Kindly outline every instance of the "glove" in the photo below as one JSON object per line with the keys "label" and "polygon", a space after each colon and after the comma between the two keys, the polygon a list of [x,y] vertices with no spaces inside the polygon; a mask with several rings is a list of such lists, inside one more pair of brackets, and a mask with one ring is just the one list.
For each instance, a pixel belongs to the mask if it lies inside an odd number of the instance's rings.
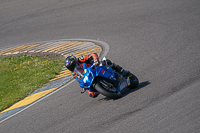
{"label": "glove", "polygon": [[113,65],[113,64],[110,60],[106,59],[108,60],[104,60],[101,62],[103,66],[108,66],[112,67]]}
{"label": "glove", "polygon": [[113,65],[113,63],[109,60],[107,58],[107,65],[112,67]]}
{"label": "glove", "polygon": [[106,60],[104,60],[101,62],[102,66],[106,66]]}

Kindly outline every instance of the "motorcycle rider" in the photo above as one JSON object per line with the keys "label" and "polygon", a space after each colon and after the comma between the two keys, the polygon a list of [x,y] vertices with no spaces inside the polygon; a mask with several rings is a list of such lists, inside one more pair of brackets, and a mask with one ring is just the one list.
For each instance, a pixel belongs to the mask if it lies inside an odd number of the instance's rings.
{"label": "motorcycle rider", "polygon": [[[75,55],[71,55],[67,57],[66,58],[64,62],[65,65],[67,69],[68,69],[72,72],[72,76],[75,78],[77,77],[78,79],[78,77],[77,73],[74,72],[74,68],[77,66],[81,67],[82,68],[83,68],[83,64],[86,64],[86,67],[88,67],[93,64],[95,66],[99,64],[99,59],[97,54],[95,53],[94,53],[90,55],[82,55],[82,56],[78,58],[77,59]],[[107,60],[102,61],[102,65],[107,66],[109,66],[117,72],[123,75],[123,76],[127,76],[131,73],[130,72],[123,69],[123,68],[107,59]],[[99,95],[99,93],[95,93],[88,90],[88,93],[90,97],[95,98]]]}

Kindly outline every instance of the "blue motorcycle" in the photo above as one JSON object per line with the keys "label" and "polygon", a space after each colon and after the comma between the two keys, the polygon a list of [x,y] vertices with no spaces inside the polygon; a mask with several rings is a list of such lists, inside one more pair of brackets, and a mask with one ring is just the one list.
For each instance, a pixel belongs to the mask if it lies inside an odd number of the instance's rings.
{"label": "blue motorcycle", "polygon": [[83,88],[84,91],[82,91],[82,93],[85,91],[88,90],[92,92],[99,93],[109,98],[116,99],[121,97],[123,91],[127,90],[127,88],[132,89],[136,88],[137,87],[139,83],[138,79],[135,75],[131,74],[131,77],[124,77],[120,74],[114,71],[111,67],[107,66],[102,66],[102,63],[101,63],[104,59],[105,60],[107,59],[104,57],[100,64],[94,67],[94,65],[92,65],[89,67],[87,69],[85,64],[83,64],[83,68],[79,67],[80,66],[75,67],[74,72],[76,72],[78,76],[77,75],[76,79],[79,83],[80,87]]}

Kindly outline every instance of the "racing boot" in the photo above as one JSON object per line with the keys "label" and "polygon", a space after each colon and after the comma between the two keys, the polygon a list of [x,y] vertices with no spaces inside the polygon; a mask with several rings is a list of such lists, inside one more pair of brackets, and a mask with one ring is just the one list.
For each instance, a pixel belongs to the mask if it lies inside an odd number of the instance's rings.
{"label": "racing boot", "polygon": [[104,66],[109,66],[113,69],[124,77],[132,76],[131,75],[131,73],[129,71],[125,70],[120,66],[114,63],[113,63],[108,59],[107,59],[103,61],[102,64]]}
{"label": "racing boot", "polygon": [[124,77],[128,77],[130,73],[129,71],[122,69],[120,72],[120,74]]}
{"label": "racing boot", "polygon": [[112,66],[113,69],[124,77],[127,77],[128,76],[130,72],[126,70],[125,70],[120,66],[114,63],[113,68]]}
{"label": "racing boot", "polygon": [[134,75],[130,72],[126,70],[125,70],[121,67],[118,65],[114,63],[114,66],[116,67],[112,68],[116,70],[116,72],[117,72],[122,75],[122,76],[127,78],[128,77],[133,80],[135,79]]}

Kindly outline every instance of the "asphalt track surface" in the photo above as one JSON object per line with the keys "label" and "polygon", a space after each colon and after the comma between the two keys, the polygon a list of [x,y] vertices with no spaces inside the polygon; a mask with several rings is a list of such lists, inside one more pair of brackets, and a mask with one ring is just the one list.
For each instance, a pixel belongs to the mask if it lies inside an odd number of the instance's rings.
{"label": "asphalt track surface", "polygon": [[123,97],[117,100],[107,99],[101,95],[95,99],[88,97],[86,93],[80,94],[81,91],[77,82],[73,82],[66,87],[0,124],[0,133],[17,132],[23,133],[32,132],[40,132],[44,133],[55,132],[79,132],[83,133],[94,132],[134,132],[153,133],[158,132],[169,133],[196,133],[200,132],[200,81],[200,12],[200,0],[194,0],[126,0],[121,1],[101,0],[97,1],[93,0],[50,0],[37,0],[33,1],[17,0],[0,1],[0,48],[35,42],[52,40],[77,38],[99,40],[105,42],[109,45],[109,51],[106,57],[134,73],[140,79],[140,86],[135,90],[129,91],[123,95]]}

